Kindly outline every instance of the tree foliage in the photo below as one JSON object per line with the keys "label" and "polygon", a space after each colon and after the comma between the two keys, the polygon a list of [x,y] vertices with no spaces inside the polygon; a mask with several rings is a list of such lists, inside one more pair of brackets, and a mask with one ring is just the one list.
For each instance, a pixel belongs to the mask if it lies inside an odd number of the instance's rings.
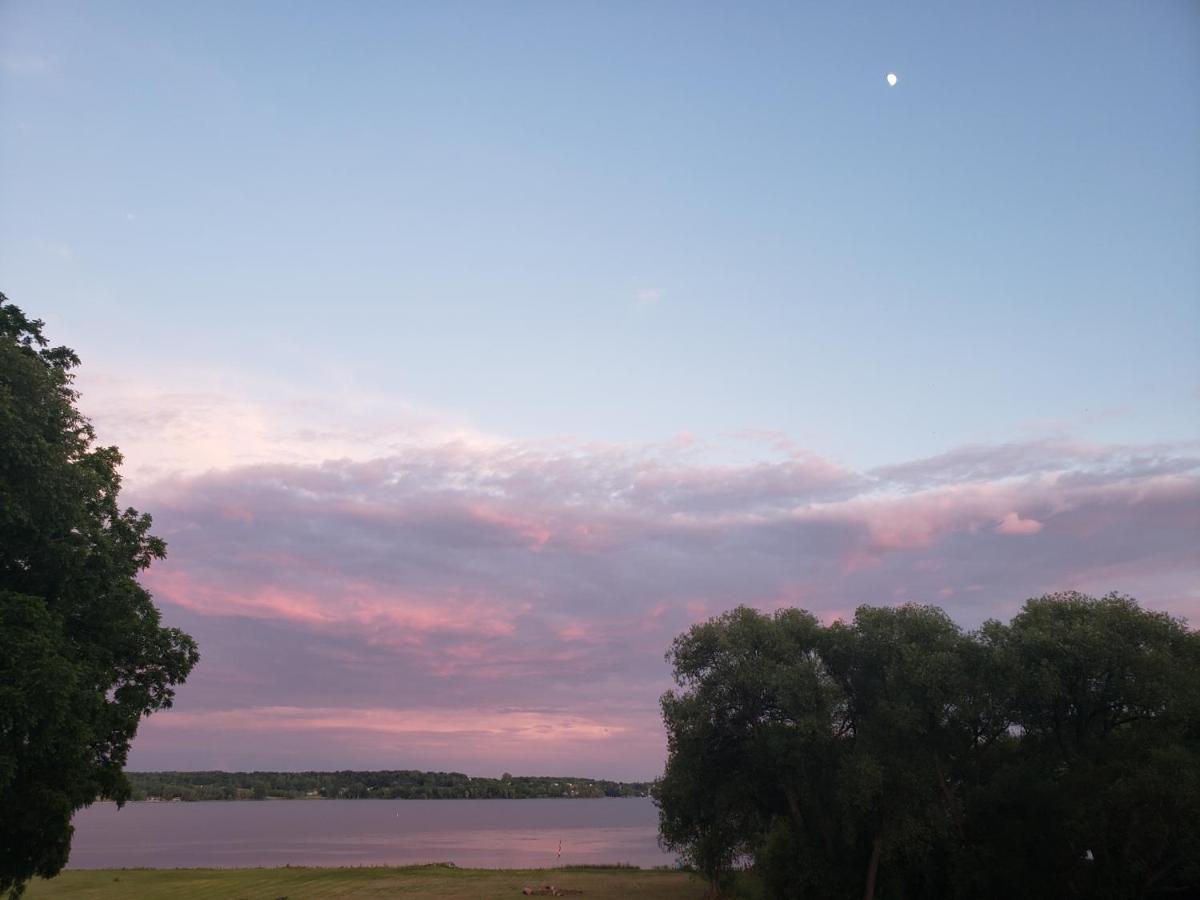
{"label": "tree foliage", "polygon": [[195,642],[177,629],[161,627],[159,613],[135,576],[165,554],[165,544],[150,533],[151,517],[118,505],[120,455],[115,447],[97,446],[91,424],[77,409],[71,374],[80,359],[66,347],[49,348],[41,321],[29,319],[0,293],[0,890],[17,895],[30,876],[54,876],[68,860],[73,812],[101,797],[124,801],[131,789],[122,771],[140,717],[171,705],[174,687],[186,677],[198,659]]}
{"label": "tree foliage", "polygon": [[1150,897],[1200,889],[1200,635],[1167,615],[1143,610],[1129,597],[1059,594],[1028,601],[1010,624],[991,621],[967,634],[935,607],[859,608],[852,622],[823,626],[807,612],[786,609],[770,616],[742,607],[677,637],[668,655],[678,687],[661,700],[669,740],[667,770],[655,787],[662,840],[720,887],[737,867],[746,866],[765,895],[776,897]]}

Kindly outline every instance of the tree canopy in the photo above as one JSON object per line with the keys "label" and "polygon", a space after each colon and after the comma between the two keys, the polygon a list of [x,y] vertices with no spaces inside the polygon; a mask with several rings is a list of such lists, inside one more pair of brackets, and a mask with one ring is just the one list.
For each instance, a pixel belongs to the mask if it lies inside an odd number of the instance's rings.
{"label": "tree canopy", "polygon": [[718,887],[738,868],[771,897],[1154,897],[1200,889],[1200,635],[1166,614],[1143,610],[1131,598],[1066,593],[1029,600],[1008,625],[993,621],[966,633],[934,606],[860,607],[852,621],[824,626],[809,613],[789,608],[768,616],[743,607],[695,627],[677,638],[668,654],[678,686],[662,699],[669,753],[665,774],[655,786],[663,845],[680,853]]}
{"label": "tree canopy", "polygon": [[0,293],[0,891],[18,895],[29,877],[55,875],[68,860],[74,812],[101,797],[123,802],[131,792],[122,770],[141,716],[171,705],[174,686],[182,682],[199,659],[195,642],[179,630],[161,626],[159,613],[135,576],[165,554],[165,543],[150,533],[151,517],[119,505],[121,455],[115,447],[97,445],[92,425],[77,409],[71,374],[80,361],[70,348],[48,346],[41,321],[29,319]]}

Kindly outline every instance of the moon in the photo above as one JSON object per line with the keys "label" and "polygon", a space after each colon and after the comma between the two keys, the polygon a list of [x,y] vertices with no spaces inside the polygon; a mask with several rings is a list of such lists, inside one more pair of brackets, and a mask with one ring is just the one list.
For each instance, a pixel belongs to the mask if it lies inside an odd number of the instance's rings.
{"label": "moon", "polygon": [[898,79],[895,73],[891,73],[889,72],[886,76],[886,80],[889,86],[893,86],[894,87],[897,83]]}

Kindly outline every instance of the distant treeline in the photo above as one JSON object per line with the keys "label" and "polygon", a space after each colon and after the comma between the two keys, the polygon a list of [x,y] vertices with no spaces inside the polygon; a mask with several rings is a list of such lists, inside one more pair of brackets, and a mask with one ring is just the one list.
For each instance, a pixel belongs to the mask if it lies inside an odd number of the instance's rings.
{"label": "distant treeline", "polygon": [[634,797],[647,796],[651,785],[647,782],[630,783],[572,777],[503,775],[499,778],[472,777],[459,773],[402,770],[394,771],[284,772],[127,772],[134,800],[181,800],[185,801],[295,799],[502,799]]}

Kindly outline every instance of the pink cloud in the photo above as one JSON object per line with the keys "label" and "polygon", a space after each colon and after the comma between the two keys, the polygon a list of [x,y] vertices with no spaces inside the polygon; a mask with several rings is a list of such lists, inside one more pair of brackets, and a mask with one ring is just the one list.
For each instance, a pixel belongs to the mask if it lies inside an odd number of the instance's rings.
{"label": "pink cloud", "polygon": [[478,521],[516,534],[526,541],[531,550],[540,550],[553,536],[552,531],[545,525],[515,514],[502,512],[481,504],[476,504],[469,507],[471,515]]}
{"label": "pink cloud", "polygon": [[449,709],[411,708],[337,708],[268,706],[202,712],[172,711],[156,719],[158,727],[166,729],[215,729],[228,732],[265,732],[358,731],[401,736],[415,735],[514,741],[546,741],[615,740],[630,729],[618,720],[603,721],[564,711],[550,712],[542,710],[470,708]]}
{"label": "pink cloud", "polygon": [[842,608],[844,609],[830,609],[822,611],[818,617],[822,624],[829,626],[836,622],[845,622],[850,621],[853,617],[853,610]]}
{"label": "pink cloud", "polygon": [[222,508],[221,512],[226,519],[248,525],[254,524],[254,516],[253,511],[244,505],[234,504],[228,504]]}
{"label": "pink cloud", "polygon": [[281,589],[272,585],[231,589],[206,584],[195,577],[163,564],[144,575],[143,580],[159,599],[207,615],[242,615],[257,618],[284,620],[312,626],[368,626],[372,642],[416,643],[428,632],[445,632],[494,636],[512,634],[514,627],[510,613],[499,604],[490,604],[483,598],[446,597],[438,599],[422,599],[350,581],[337,593],[321,594]]}
{"label": "pink cloud", "polygon": [[585,641],[591,638],[593,633],[587,624],[580,622],[572,622],[557,629],[556,634],[559,640],[571,642],[580,641]]}
{"label": "pink cloud", "polygon": [[1027,535],[1039,533],[1044,526],[1041,522],[1031,518],[1021,518],[1017,512],[1008,512],[995,528],[996,533],[1010,535]]}
{"label": "pink cloud", "polygon": [[[319,758],[293,735],[310,735],[343,765],[444,765],[490,766],[489,747],[509,766],[540,751],[531,736],[549,730],[542,763],[591,761],[597,768],[579,774],[654,774],[661,763],[662,735],[655,701],[669,681],[663,651],[688,625],[744,602],[765,609],[798,604],[830,621],[865,603],[938,602],[965,626],[1010,613],[1024,598],[1056,589],[1125,590],[1151,606],[1194,617],[1200,609],[1194,548],[1200,541],[1200,464],[1180,448],[1095,448],[1065,442],[970,448],[873,472],[852,472],[778,441],[782,461],[715,466],[688,459],[689,448],[450,443],[406,449],[374,460],[233,468],[141,486],[136,503],[151,511],[172,552],[145,577],[169,619],[178,618],[201,639],[202,663],[182,693],[174,725],[148,731],[159,766],[189,758],[224,728],[255,734],[255,746],[273,746],[301,768]],[[210,763],[249,766],[253,750],[223,757],[214,744]],[[620,735],[620,741],[600,740],[596,728]]]}
{"label": "pink cloud", "polygon": [[184,572],[170,569],[163,565],[159,565],[141,577],[143,581],[160,599],[191,610],[205,614],[246,615],[259,618],[275,618],[311,624],[327,623],[333,621],[333,617],[323,612],[314,597],[298,593],[285,592],[270,586],[249,592],[232,592],[201,582]]}

